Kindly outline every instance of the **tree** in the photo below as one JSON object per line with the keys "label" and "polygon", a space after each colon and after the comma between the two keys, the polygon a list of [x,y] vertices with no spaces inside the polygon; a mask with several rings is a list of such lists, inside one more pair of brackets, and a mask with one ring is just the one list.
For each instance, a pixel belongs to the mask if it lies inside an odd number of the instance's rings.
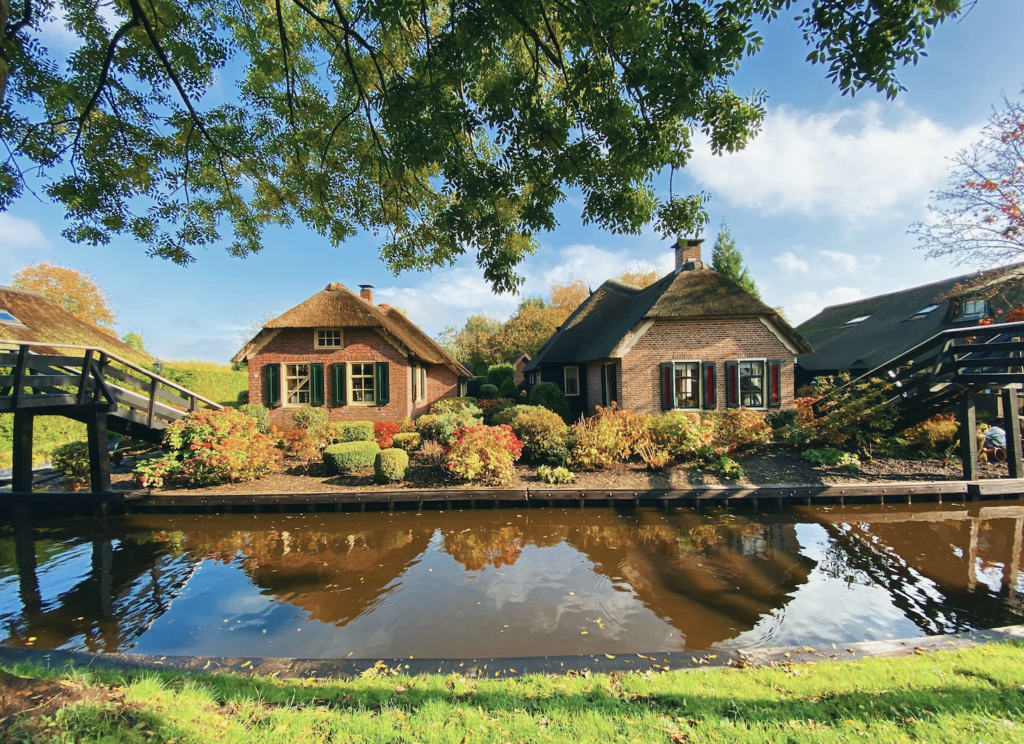
{"label": "tree", "polygon": [[550,300],[549,305],[557,315],[556,325],[561,325],[590,295],[590,290],[583,280],[571,275],[565,285],[554,281],[550,285]]}
{"label": "tree", "polygon": [[617,277],[619,281],[640,289],[646,288],[662,278],[663,274],[657,267],[650,263],[641,261],[633,265]]}
{"label": "tree", "polygon": [[929,207],[932,218],[928,223],[915,223],[910,232],[918,236],[929,257],[951,256],[956,263],[973,263],[989,266],[1011,260],[1019,260],[1024,251],[1024,102],[1013,102],[1004,96],[1004,108],[993,111],[979,141],[953,156],[948,186],[944,191],[932,192],[933,202]]}
{"label": "tree", "polygon": [[144,346],[144,341],[142,335],[138,330],[132,329],[122,335],[120,340],[137,351],[145,353],[148,353]]}
{"label": "tree", "polygon": [[[187,265],[196,249],[223,242],[236,257],[259,252],[265,227],[303,222],[337,245],[361,230],[386,235],[380,254],[393,271],[445,266],[466,251],[474,252],[487,280],[500,292],[521,285],[515,266],[535,248],[537,234],[555,228],[555,208],[571,188],[582,191],[584,220],[611,231],[637,233],[652,220],[662,236],[695,233],[706,223],[703,194],[670,193],[656,197],[653,176],[685,167],[696,130],[706,134],[715,153],[740,149],[758,132],[765,114],[763,91],[741,97],[728,86],[741,61],[763,46],[755,25],[774,19],[793,0],[683,0],[636,5],[625,0],[496,0],[343,0],[112,0],[0,0],[0,137],[8,154],[0,165],[0,210],[23,194],[40,191],[66,210],[68,239],[96,245],[126,234],[153,254]],[[900,90],[896,68],[918,59],[933,28],[959,11],[959,0],[810,0],[795,17],[811,49],[808,60],[824,66],[843,94],[871,86],[893,97]],[[45,45],[44,27],[61,21],[76,40],[71,52],[56,57]],[[223,88],[239,92],[225,100]]]}
{"label": "tree", "polygon": [[748,270],[743,264],[743,258],[727,223],[723,219],[712,253],[712,268],[733,281],[746,291],[761,299],[760,291],[756,283],[749,274]]}
{"label": "tree", "polygon": [[116,313],[111,309],[109,297],[95,282],[89,274],[72,268],[57,265],[49,262],[28,265],[12,275],[12,283],[15,287],[40,294],[55,302],[77,319],[96,326],[107,333],[114,333],[112,328],[116,321]]}

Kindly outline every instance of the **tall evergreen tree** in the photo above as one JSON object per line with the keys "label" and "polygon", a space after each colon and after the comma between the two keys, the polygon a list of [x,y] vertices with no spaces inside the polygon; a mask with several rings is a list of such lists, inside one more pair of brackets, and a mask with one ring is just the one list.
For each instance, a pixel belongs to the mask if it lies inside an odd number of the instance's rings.
{"label": "tall evergreen tree", "polygon": [[712,252],[712,268],[735,282],[741,287],[761,300],[761,294],[757,285],[743,264],[743,258],[738,248],[727,222],[723,220]]}

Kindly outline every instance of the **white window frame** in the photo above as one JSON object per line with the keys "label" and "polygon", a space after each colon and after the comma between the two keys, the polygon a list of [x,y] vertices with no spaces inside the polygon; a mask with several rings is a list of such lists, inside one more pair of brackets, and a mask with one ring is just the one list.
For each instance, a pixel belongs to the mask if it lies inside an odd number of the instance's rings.
{"label": "white window frame", "polygon": [[[312,395],[310,362],[284,362],[282,366],[285,367],[281,376],[281,395],[282,407],[289,408],[300,408],[311,407],[311,395]],[[289,395],[288,380],[297,380],[301,381],[304,377],[307,384],[305,391],[309,400],[303,404],[302,402],[294,403],[289,401]],[[293,375],[289,374],[289,368],[293,367],[297,368],[301,366],[306,366],[306,372],[305,376],[297,374]]]}
{"label": "white window frame", "polygon": [[[768,379],[767,358],[745,358],[737,360],[737,398],[740,407],[745,407],[754,410],[766,410],[768,399],[768,389],[767,391]],[[758,406],[744,406],[743,399],[741,364],[758,361],[762,366],[762,372],[761,376],[762,384],[761,390],[762,400],[762,405]]]}
{"label": "white window frame", "polygon": [[[580,381],[579,366],[575,365],[567,365],[563,367],[563,382],[565,394],[568,397],[577,397],[581,394],[580,389]],[[572,393],[568,392],[568,381],[569,377],[567,373],[571,369],[575,370],[576,392]]]}
{"label": "white window frame", "polygon": [[[372,407],[377,406],[376,385],[376,363],[372,361],[354,361],[346,363],[347,389],[346,393],[349,405]],[[353,372],[354,365],[369,365],[371,369],[370,375],[361,374],[357,376],[361,379],[369,378],[372,384],[370,389],[372,396],[372,401],[355,400],[355,395],[354,380],[356,376]],[[359,391],[365,393],[365,387]]]}
{"label": "white window frame", "polygon": [[[673,410],[690,411],[697,411],[701,410],[701,405],[703,386],[702,373],[702,360],[682,359],[684,360],[672,360]],[[696,405],[691,408],[682,407],[678,406],[678,396],[675,388],[676,374],[676,364],[694,364],[698,367],[696,376],[697,384]]]}
{"label": "white window frame", "polygon": [[413,401],[420,402],[426,398],[426,381],[427,383],[426,369],[423,365],[417,364],[412,365],[412,379]]}
{"label": "white window frame", "polygon": [[[979,299],[975,298],[973,299],[964,299],[961,304],[959,316],[963,319],[975,319],[987,317],[990,312],[988,300],[983,298]],[[982,308],[981,311],[967,312],[967,307],[969,303],[975,304],[980,303]]]}
{"label": "white window frame", "polygon": [[[314,331],[314,348],[319,349],[329,349],[336,350],[344,348],[344,333],[343,329],[337,328],[316,328]],[[321,344],[320,334],[329,332],[338,334],[337,338],[338,344],[331,343],[327,344]]]}

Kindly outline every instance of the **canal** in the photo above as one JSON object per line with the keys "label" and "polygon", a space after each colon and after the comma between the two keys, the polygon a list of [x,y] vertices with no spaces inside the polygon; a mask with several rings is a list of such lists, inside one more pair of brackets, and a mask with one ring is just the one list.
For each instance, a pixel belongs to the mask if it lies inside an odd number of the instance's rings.
{"label": "canal", "polygon": [[1019,501],[989,506],[973,504],[791,508],[768,512],[674,509],[551,508],[347,513],[130,515],[60,520],[18,519],[0,528],[0,644],[97,652],[318,658],[515,656],[723,649],[891,639],[1019,623],[1024,610],[1020,573],[1024,505]]}

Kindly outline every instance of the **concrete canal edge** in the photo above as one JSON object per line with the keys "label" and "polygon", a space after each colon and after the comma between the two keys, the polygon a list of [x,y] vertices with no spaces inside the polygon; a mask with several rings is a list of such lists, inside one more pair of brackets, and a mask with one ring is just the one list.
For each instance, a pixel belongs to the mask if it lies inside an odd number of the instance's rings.
{"label": "concrete canal edge", "polygon": [[993,629],[907,639],[768,648],[715,650],[704,652],[669,652],[462,659],[421,659],[412,657],[385,659],[314,659],[116,654],[103,655],[66,651],[0,647],[0,664],[32,663],[51,670],[68,667],[119,670],[159,670],[206,674],[227,674],[274,676],[284,679],[350,679],[374,668],[383,672],[414,676],[422,674],[459,674],[471,678],[505,678],[531,674],[602,673],[639,671],[687,671],[720,667],[749,667],[802,665],[873,658],[890,658],[972,648],[991,642],[1024,641],[1024,624]]}

